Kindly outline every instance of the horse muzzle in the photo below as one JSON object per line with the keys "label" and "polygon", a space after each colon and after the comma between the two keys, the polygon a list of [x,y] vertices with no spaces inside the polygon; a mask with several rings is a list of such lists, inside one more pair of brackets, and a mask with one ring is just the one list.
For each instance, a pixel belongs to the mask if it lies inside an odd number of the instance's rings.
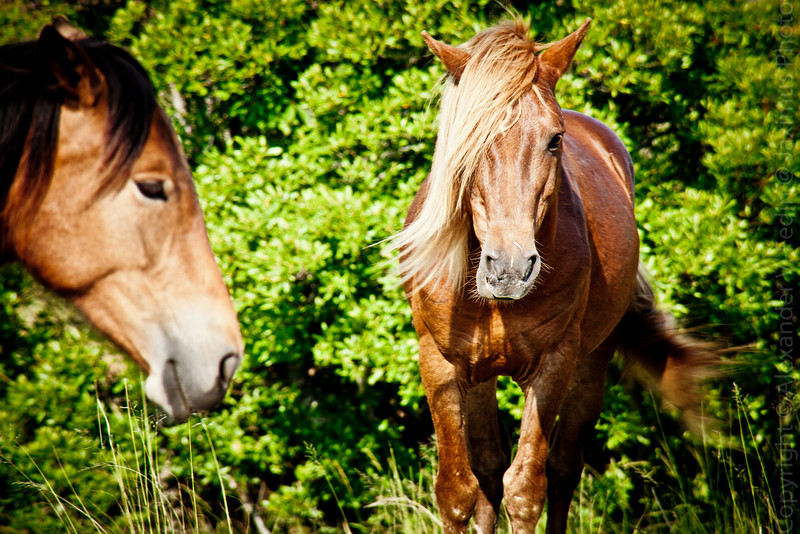
{"label": "horse muzzle", "polygon": [[159,370],[152,370],[146,381],[145,388],[148,397],[158,405],[167,415],[165,423],[169,425],[185,422],[193,412],[215,409],[225,396],[234,374],[242,359],[241,353],[231,351],[224,354],[219,360],[216,374],[210,374],[201,367],[190,362],[171,356]]}
{"label": "horse muzzle", "polygon": [[540,257],[535,251],[530,254],[509,254],[498,252],[483,252],[476,276],[477,288],[478,293],[482,298],[490,300],[518,300],[526,296],[533,286],[541,268],[542,262]]}
{"label": "horse muzzle", "polygon": [[222,401],[243,358],[244,347],[238,325],[233,314],[212,314],[199,302],[194,310],[185,305],[176,323],[162,322],[151,330],[148,356],[149,370],[145,388],[148,397],[158,405],[168,415],[167,424],[185,422],[193,412],[213,409]]}

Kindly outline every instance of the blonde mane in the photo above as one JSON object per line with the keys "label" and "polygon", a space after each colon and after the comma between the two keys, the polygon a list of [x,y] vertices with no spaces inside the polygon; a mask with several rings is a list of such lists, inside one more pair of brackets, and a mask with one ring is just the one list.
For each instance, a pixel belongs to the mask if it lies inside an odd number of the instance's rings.
{"label": "blonde mane", "polygon": [[416,290],[435,281],[459,290],[464,287],[469,263],[468,245],[470,225],[466,210],[471,181],[481,161],[496,138],[517,119],[508,115],[514,103],[533,88],[538,71],[537,53],[547,47],[534,42],[529,36],[529,23],[520,18],[514,18],[481,32],[460,47],[471,54],[457,84],[450,75],[444,83],[438,120],[439,130],[431,169],[428,179],[428,191],[416,218],[392,239],[391,250],[401,250],[400,273],[404,281],[414,280]]}

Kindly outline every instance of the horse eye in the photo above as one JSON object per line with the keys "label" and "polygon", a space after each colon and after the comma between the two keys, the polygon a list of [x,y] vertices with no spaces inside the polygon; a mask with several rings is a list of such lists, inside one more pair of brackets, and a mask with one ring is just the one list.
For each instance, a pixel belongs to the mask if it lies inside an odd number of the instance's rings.
{"label": "horse eye", "polygon": [[164,188],[164,183],[161,181],[153,180],[151,181],[147,181],[135,182],[138,189],[142,195],[149,199],[166,201],[167,197]]}
{"label": "horse eye", "polygon": [[550,141],[548,145],[548,150],[551,152],[555,153],[558,149],[560,146],[562,138],[562,134],[556,134]]}

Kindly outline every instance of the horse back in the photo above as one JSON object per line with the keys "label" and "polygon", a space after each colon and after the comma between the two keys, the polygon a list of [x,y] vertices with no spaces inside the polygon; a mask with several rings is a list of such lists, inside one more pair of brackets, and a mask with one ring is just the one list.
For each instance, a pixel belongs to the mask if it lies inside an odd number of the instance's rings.
{"label": "horse back", "polygon": [[[612,177],[618,180],[624,187],[632,204],[634,200],[634,171],[631,157],[624,144],[614,132],[606,125],[600,121],[581,113],[570,110],[562,110],[566,132],[565,154],[564,165],[577,171],[584,171],[588,165],[596,169],[607,169]],[[575,149],[570,151],[570,145]]]}

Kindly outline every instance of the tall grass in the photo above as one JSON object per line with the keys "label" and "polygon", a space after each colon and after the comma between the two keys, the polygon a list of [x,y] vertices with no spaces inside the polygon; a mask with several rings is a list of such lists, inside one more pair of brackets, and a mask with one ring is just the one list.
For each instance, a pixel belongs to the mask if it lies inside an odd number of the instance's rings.
{"label": "tall grass", "polygon": [[[212,439],[205,421],[199,423],[209,444],[222,491],[224,504],[225,522],[209,520],[206,507],[195,490],[191,421],[185,425],[189,448],[189,467],[192,474],[189,487],[170,479],[169,462],[159,455],[159,432],[155,417],[149,411],[143,392],[137,400],[141,400],[141,409],[136,411],[125,382],[125,407],[110,414],[104,403],[97,399],[97,426],[99,436],[93,456],[105,460],[85,468],[100,477],[107,476],[115,481],[116,490],[114,497],[116,504],[112,512],[105,512],[92,505],[92,495],[83,493],[79,484],[74,485],[67,471],[60,463],[59,451],[54,448],[53,454],[61,466],[61,475],[65,478],[70,491],[66,493],[57,491],[36,463],[32,455],[24,451],[38,473],[36,480],[17,466],[19,471],[27,481],[26,485],[38,491],[59,519],[65,533],[77,533],[96,532],[102,534],[142,533],[163,534],[214,532],[234,532],[227,503],[221,469],[217,460]],[[120,429],[120,417],[127,428],[127,435],[114,434],[113,428]]]}
{"label": "tall grass", "polygon": [[424,534],[441,532],[442,526],[437,512],[433,485],[437,468],[435,449],[429,445],[421,450],[421,468],[416,472],[401,473],[392,450],[385,469],[378,460],[372,456],[372,463],[379,468],[383,476],[371,482],[380,496],[377,500],[367,506],[373,513],[369,521],[374,528],[373,532],[385,532],[389,534],[417,533]]}
{"label": "tall grass", "polygon": [[[668,436],[659,419],[658,426],[661,437],[658,447],[660,462],[655,464],[623,458],[611,461],[601,473],[587,466],[573,498],[569,522],[569,532],[582,534],[609,533],[627,533],[738,534],[785,532],[787,527],[776,511],[780,508],[772,488],[780,487],[780,481],[773,480],[776,457],[765,457],[763,445],[753,431],[746,403],[735,387],[728,434],[709,434],[705,441]],[[435,451],[429,446],[422,451],[419,472],[401,473],[391,455],[383,477],[373,482],[380,496],[370,506],[374,514],[369,518],[370,532],[429,534],[441,532],[441,525],[436,508],[433,487],[437,466]],[[507,517],[502,509],[498,524],[498,534],[510,534]],[[546,511],[536,531],[544,533]],[[793,428],[799,427],[795,420]]]}
{"label": "tall grass", "polygon": [[[636,461],[623,456],[598,470],[588,466],[575,493],[570,513],[569,532],[584,534],[641,532],[656,534],[678,532],[689,534],[725,533],[742,534],[786,531],[775,496],[782,481],[774,480],[777,462],[753,430],[746,401],[735,388],[727,435],[711,435],[704,441],[677,436],[658,421],[657,462]],[[169,463],[180,459],[164,459],[159,453],[159,431],[145,403],[140,411],[128,408],[112,413],[97,401],[97,422],[100,439],[98,452],[108,460],[86,468],[101,472],[115,480],[116,509],[107,513],[92,505],[92,495],[83,492],[79,484],[72,484],[63,465],[61,471],[68,481],[69,494],[57,491],[37,465],[35,476],[27,476],[27,485],[40,493],[67,533],[155,533],[248,532],[294,532],[292,525],[273,522],[271,531],[262,523],[234,527],[225,493],[226,481],[216,456],[212,436],[205,421],[184,426],[189,445],[187,462],[190,478],[183,483],[171,478]],[[368,534],[439,534],[442,530],[433,492],[437,461],[434,445],[421,446],[418,467],[402,469],[391,450],[384,460],[366,450],[371,471],[365,495],[354,495],[352,480],[358,474],[346,473],[336,460],[320,456],[311,444],[306,451],[319,469],[341,514],[338,532]],[[216,473],[201,473],[206,478],[216,476],[222,488],[223,519],[210,518],[210,507],[201,499],[195,487],[196,461],[191,444],[200,434],[207,440]],[[497,534],[511,534],[506,513],[501,510]],[[122,417],[128,434],[121,436],[113,432]],[[363,509],[354,513],[353,503],[364,502]],[[545,514],[536,532],[544,532]],[[258,519],[257,504],[253,504],[252,517]],[[52,454],[61,465],[58,449]],[[126,389],[127,406],[133,405]],[[799,427],[796,413],[793,428]],[[304,533],[315,531],[302,527]]]}

